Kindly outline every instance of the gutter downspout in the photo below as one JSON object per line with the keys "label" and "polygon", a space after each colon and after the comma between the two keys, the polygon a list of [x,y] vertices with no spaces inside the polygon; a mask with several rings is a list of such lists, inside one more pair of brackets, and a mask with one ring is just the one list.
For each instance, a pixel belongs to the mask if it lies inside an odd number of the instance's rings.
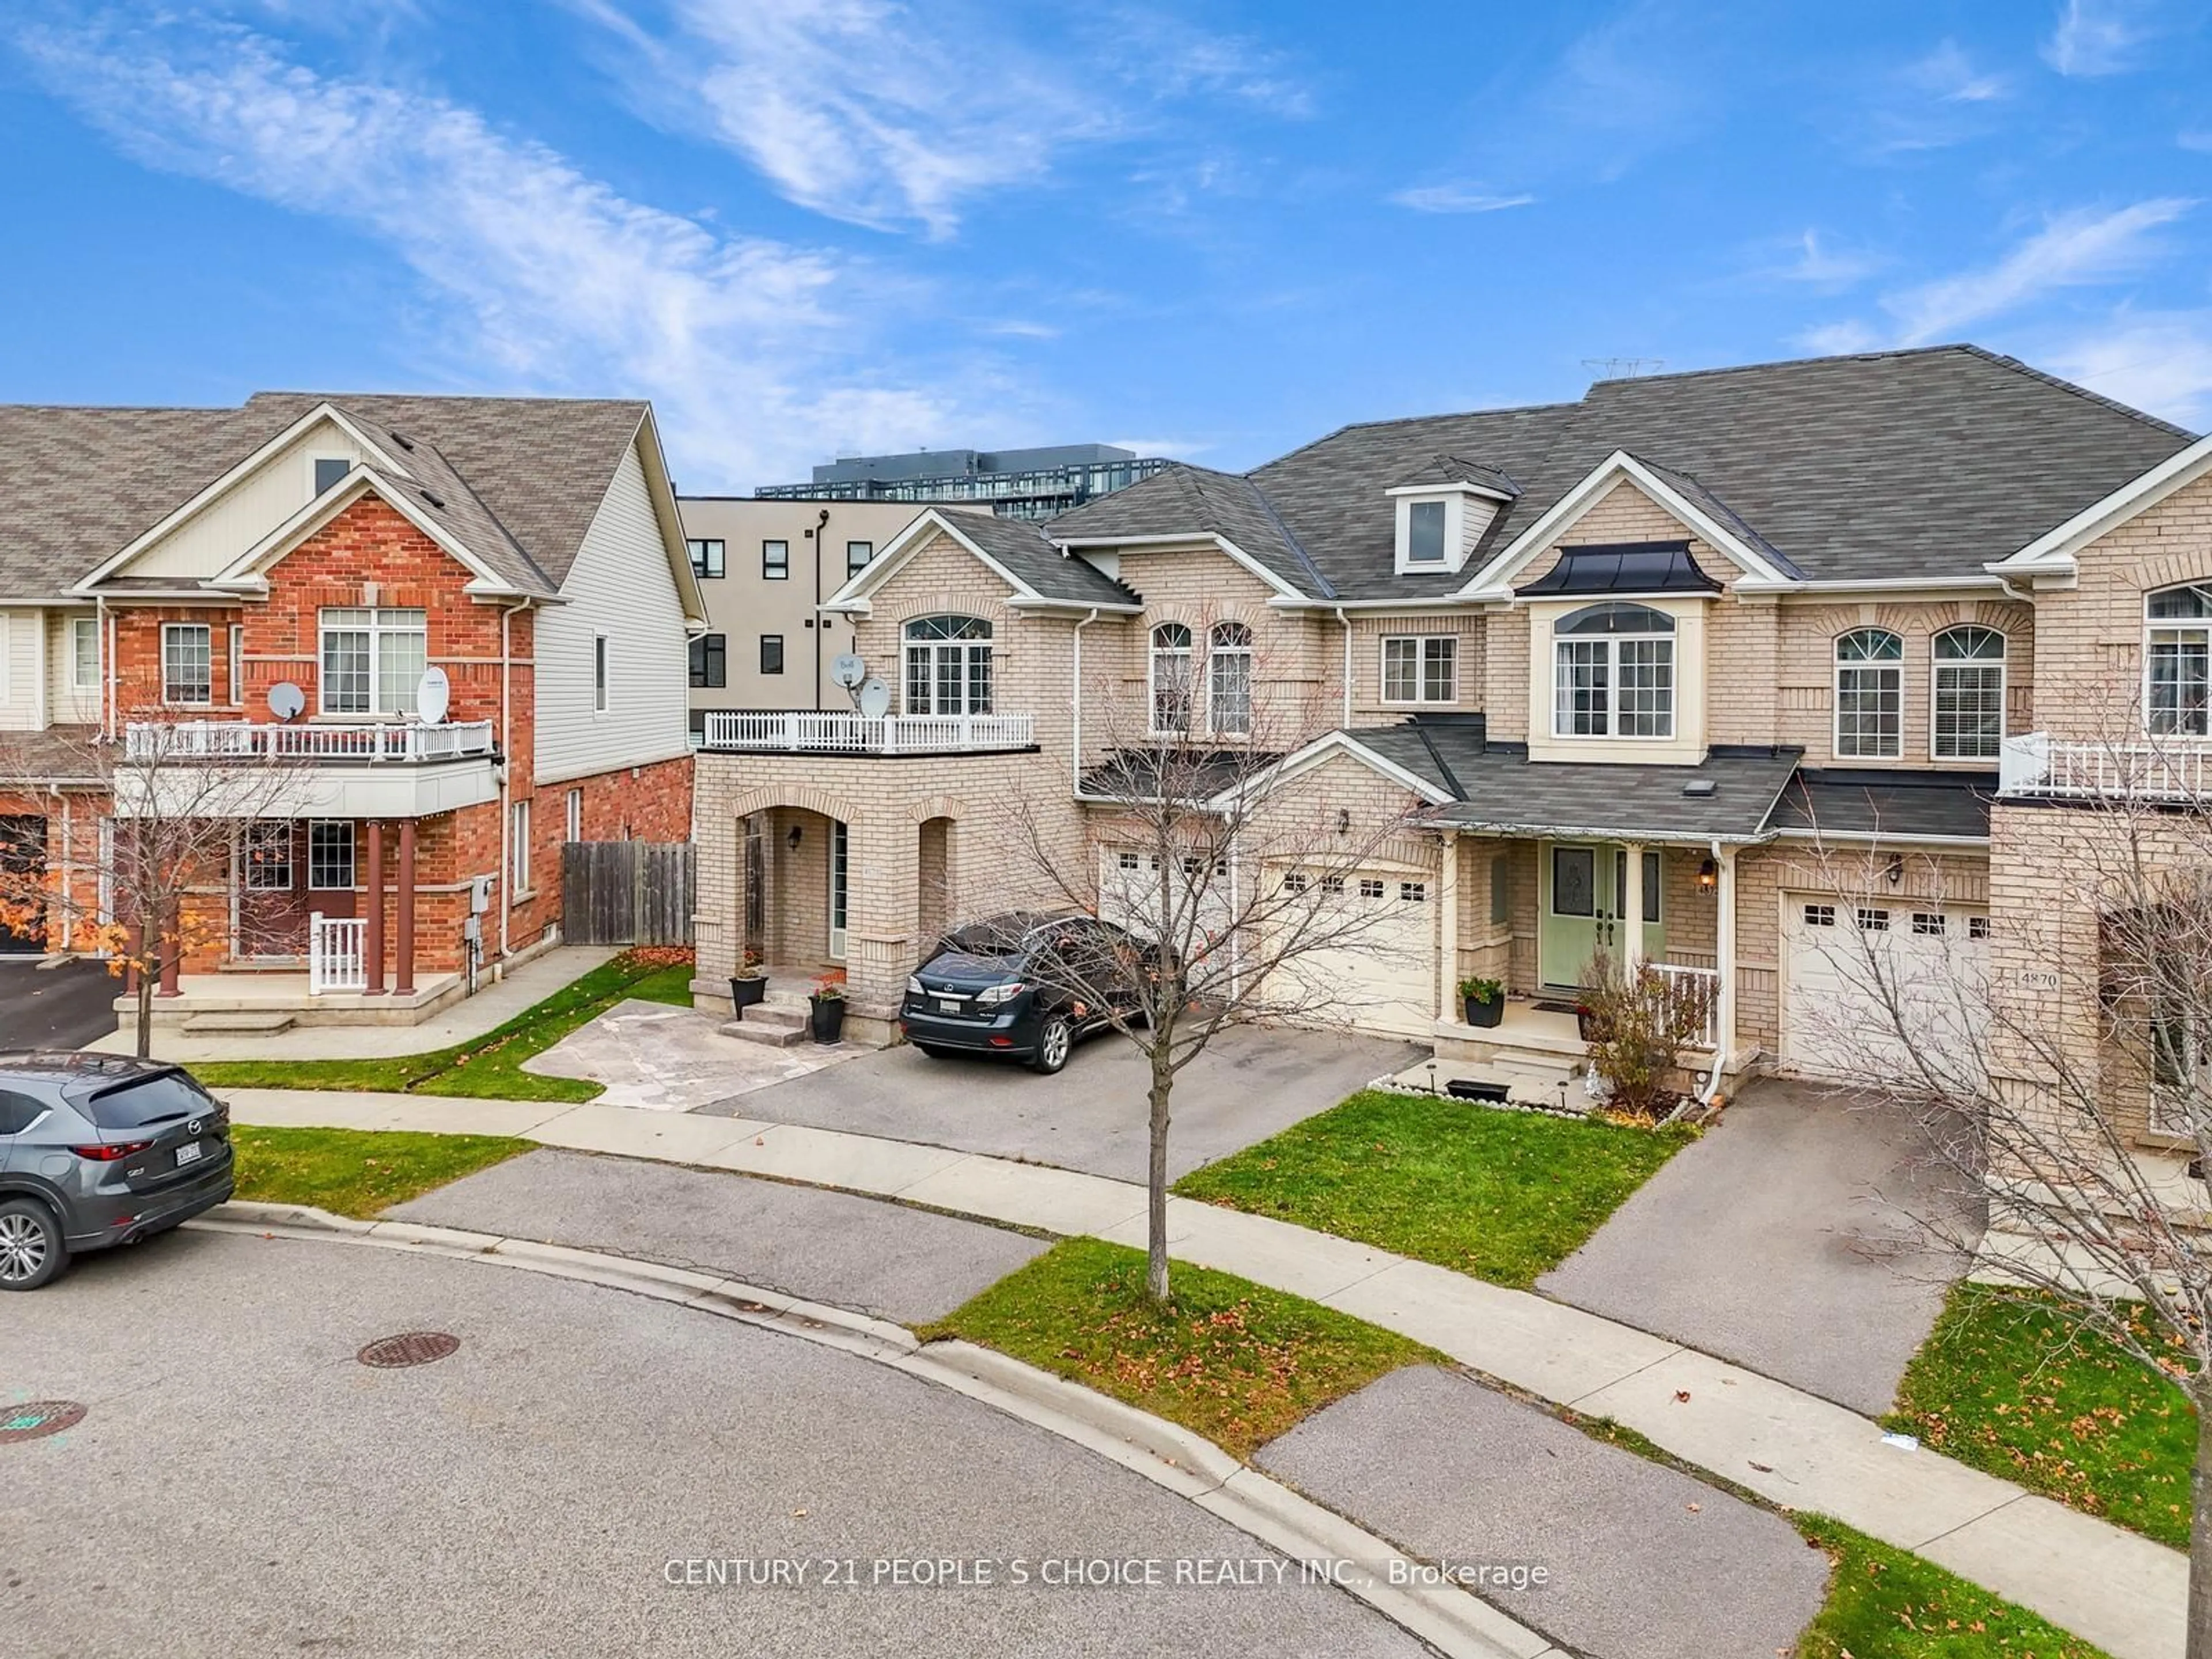
{"label": "gutter downspout", "polygon": [[101,725],[104,736],[112,740],[114,736],[113,708],[114,690],[112,669],[114,662],[113,617],[106,611],[104,594],[95,595],[96,633],[103,645],[103,655],[100,665],[102,694]]}
{"label": "gutter downspout", "polygon": [[526,599],[501,610],[501,721],[500,741],[501,758],[500,837],[501,858],[497,889],[501,896],[499,915],[500,971],[502,976],[510,946],[510,921],[513,896],[509,884],[514,864],[512,843],[512,771],[514,763],[511,741],[511,671],[512,667],[511,618],[520,611],[529,607],[532,602]]}
{"label": "gutter downspout", "polygon": [[1073,717],[1071,756],[1072,787],[1077,798],[1082,795],[1082,631],[1097,621],[1100,614],[1099,607],[1092,606],[1086,616],[1075,623],[1073,635],[1072,672],[1072,703]]}
{"label": "gutter downspout", "polygon": [[820,509],[814,534],[816,554],[814,563],[812,629],[814,635],[813,708],[819,712],[823,707],[821,686],[823,662],[822,640],[826,625],[822,609],[823,596],[822,587],[826,526],[831,514],[827,506]]}
{"label": "gutter downspout", "polygon": [[1342,676],[1342,726],[1348,729],[1352,724],[1352,643],[1351,623],[1345,608],[1340,605],[1334,609],[1343,632]]}
{"label": "gutter downspout", "polygon": [[1735,1030],[1736,952],[1735,947],[1736,916],[1735,855],[1716,836],[1709,844],[1722,882],[1717,891],[1716,965],[1721,969],[1717,993],[1717,1049],[1705,1085],[1698,1093],[1699,1105],[1709,1105],[1721,1086],[1723,1067],[1731,1056]]}

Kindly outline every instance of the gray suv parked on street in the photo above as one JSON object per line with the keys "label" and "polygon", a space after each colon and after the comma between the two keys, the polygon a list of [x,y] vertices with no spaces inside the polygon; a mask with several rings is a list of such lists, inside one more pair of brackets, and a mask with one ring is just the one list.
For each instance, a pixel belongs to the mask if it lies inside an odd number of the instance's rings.
{"label": "gray suv parked on street", "polygon": [[235,1182],[228,1111],[185,1072],[173,1065],[93,1052],[0,1052],[0,1290],[33,1290],[54,1279],[76,1253],[133,1243],[169,1229],[230,1197]]}

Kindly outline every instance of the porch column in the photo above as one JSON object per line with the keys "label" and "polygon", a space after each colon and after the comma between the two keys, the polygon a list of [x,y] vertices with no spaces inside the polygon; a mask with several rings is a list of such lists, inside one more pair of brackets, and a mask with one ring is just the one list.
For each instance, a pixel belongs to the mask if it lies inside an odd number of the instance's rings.
{"label": "porch column", "polygon": [[366,821],[366,903],[364,935],[365,995],[386,994],[384,957],[385,953],[383,850],[384,840],[381,821]]}
{"label": "porch column", "polygon": [[1717,1024],[1716,1066],[1725,1076],[1735,1050],[1737,998],[1736,976],[1737,926],[1735,879],[1736,848],[1717,845],[1716,851],[1718,872],[1715,964],[1718,975],[1717,1021]]}
{"label": "porch column", "polygon": [[1459,871],[1461,851],[1456,830],[1446,830],[1443,837],[1438,911],[1440,938],[1438,948],[1437,994],[1438,1017],[1445,1020],[1459,1021],[1464,1015],[1456,1000],[1459,926],[1458,918]]}
{"label": "porch column", "polygon": [[410,995],[415,990],[414,974],[416,853],[416,822],[411,817],[399,820],[396,906],[396,952],[394,994]]}
{"label": "porch column", "polygon": [[1644,962],[1643,915],[1644,908],[1643,844],[1632,842],[1626,844],[1626,887],[1618,907],[1626,932],[1622,959],[1626,975],[1633,976]]}

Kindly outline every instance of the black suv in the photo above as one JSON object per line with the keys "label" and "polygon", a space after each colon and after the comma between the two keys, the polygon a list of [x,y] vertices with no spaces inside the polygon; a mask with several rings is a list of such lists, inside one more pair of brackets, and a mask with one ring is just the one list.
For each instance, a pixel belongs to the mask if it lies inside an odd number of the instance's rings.
{"label": "black suv", "polygon": [[1025,1060],[1035,1071],[1051,1075],[1064,1068],[1076,1038],[1106,1027],[1115,1011],[1125,1014],[1139,1002],[1134,976],[1150,959],[1150,947],[1121,929],[1085,915],[1013,912],[961,927],[948,933],[909,980],[899,1014],[902,1029],[914,1046],[933,1057],[953,1050],[1005,1054]]}
{"label": "black suv", "polygon": [[185,1072],[174,1065],[97,1053],[0,1052],[0,1290],[32,1291],[56,1278],[73,1254],[127,1243],[164,1231],[229,1198],[235,1184],[228,1111]]}

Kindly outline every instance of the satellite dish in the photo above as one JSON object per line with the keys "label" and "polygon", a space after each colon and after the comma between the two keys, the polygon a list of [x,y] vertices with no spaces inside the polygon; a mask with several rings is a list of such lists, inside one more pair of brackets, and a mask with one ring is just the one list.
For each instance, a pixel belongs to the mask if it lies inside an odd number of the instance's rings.
{"label": "satellite dish", "polygon": [[417,713],[422,722],[434,725],[441,723],[447,714],[450,702],[450,687],[447,675],[443,669],[434,665],[426,668],[418,683],[417,692]]}
{"label": "satellite dish", "polygon": [[860,688],[858,697],[858,708],[864,717],[872,720],[881,718],[887,713],[890,702],[890,690],[881,679],[871,678]]}
{"label": "satellite dish", "polygon": [[831,678],[836,684],[849,690],[862,684],[866,677],[866,668],[863,659],[853,653],[842,653],[835,658],[831,665]]}
{"label": "satellite dish", "polygon": [[270,712],[281,721],[289,721],[303,713],[306,704],[306,698],[302,688],[289,680],[272,684],[265,696]]}

